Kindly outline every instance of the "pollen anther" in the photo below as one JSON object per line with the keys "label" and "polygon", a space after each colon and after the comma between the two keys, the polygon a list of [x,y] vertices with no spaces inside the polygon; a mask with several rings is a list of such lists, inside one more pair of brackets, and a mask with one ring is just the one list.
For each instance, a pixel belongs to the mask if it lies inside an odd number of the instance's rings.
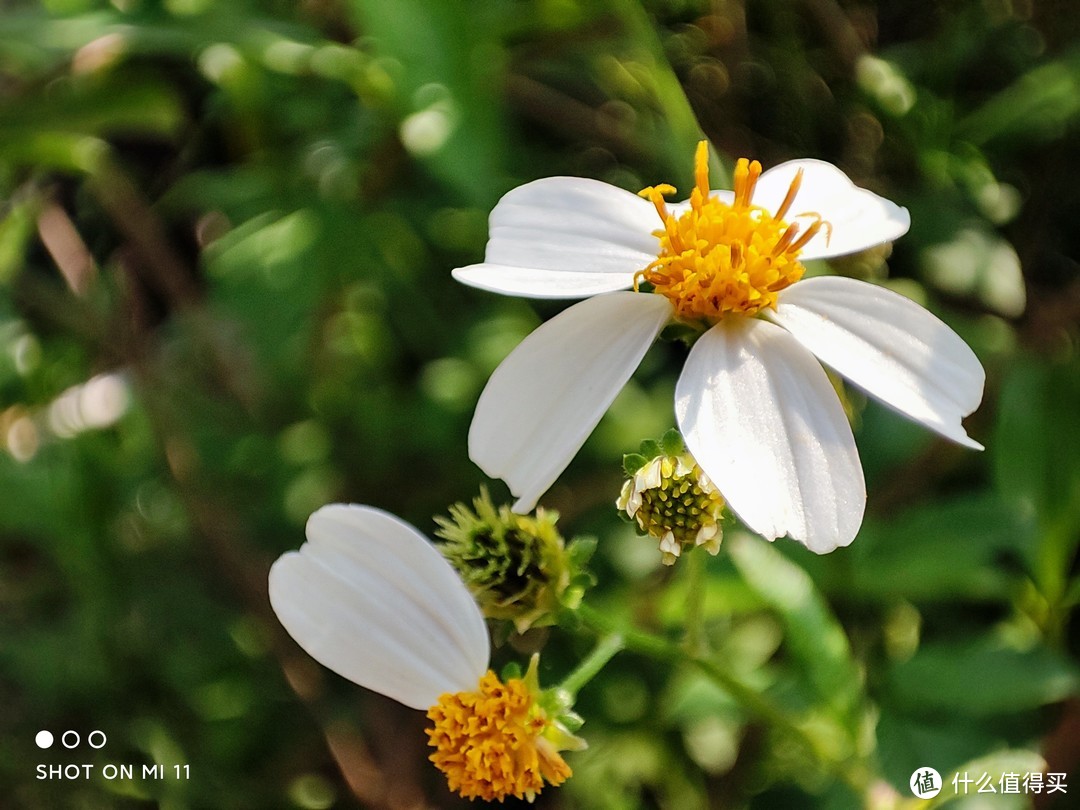
{"label": "pollen anther", "polygon": [[572,773],[552,741],[546,737],[551,723],[522,678],[511,678],[504,683],[490,670],[481,678],[476,692],[447,693],[427,712],[435,727],[428,730],[429,744],[436,749],[429,758],[447,777],[449,787],[465,798],[502,801],[509,796],[532,801],[545,784],[558,785],[565,781]]}
{"label": "pollen anther", "polygon": [[801,168],[795,175],[780,206],[773,213],[753,203],[753,195],[762,170],[760,162],[738,159],[734,174],[734,193],[730,203],[710,194],[708,179],[708,142],[700,141],[695,154],[695,185],[689,200],[690,208],[677,215],[670,212],[663,197],[676,191],[670,185],[649,186],[639,194],[652,202],[664,226],[654,233],[661,245],[656,259],[634,276],[634,290],[646,281],[654,291],[671,299],[679,321],[715,323],[730,313],[753,315],[765,309],[776,307],[777,293],[801,278],[805,269],[798,259],[799,252],[823,229],[829,237],[832,229],[816,212],[798,213],[795,218],[808,217],[813,221],[805,226],[784,221],[798,194],[804,177]]}

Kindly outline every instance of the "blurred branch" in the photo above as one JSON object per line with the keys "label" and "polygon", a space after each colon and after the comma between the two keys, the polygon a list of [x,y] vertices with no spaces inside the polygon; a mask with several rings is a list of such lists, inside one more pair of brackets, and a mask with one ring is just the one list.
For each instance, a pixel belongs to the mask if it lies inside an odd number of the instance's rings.
{"label": "blurred branch", "polygon": [[46,249],[52,257],[72,292],[79,296],[84,296],[97,277],[97,267],[90,252],[71,219],[63,208],[55,202],[46,202],[37,219],[38,233]]}
{"label": "blurred branch", "polygon": [[148,286],[178,309],[188,307],[198,299],[198,289],[185,263],[172,249],[163,225],[139,190],[114,161],[104,161],[101,169],[90,176],[88,185],[110,217],[118,231],[126,237],[140,260],[136,266]]}
{"label": "blurred branch", "polygon": [[627,129],[624,122],[610,112],[603,109],[596,109],[539,81],[517,74],[507,76],[506,85],[509,102],[521,113],[552,130],[555,134],[572,140],[581,139],[595,141],[602,144],[625,159],[640,160],[646,155],[646,151]]}
{"label": "blurred branch", "polygon": [[804,6],[817,23],[830,44],[833,52],[841,61],[849,72],[854,70],[859,58],[865,55],[868,51],[858,32],[845,12],[835,0],[802,0]]}

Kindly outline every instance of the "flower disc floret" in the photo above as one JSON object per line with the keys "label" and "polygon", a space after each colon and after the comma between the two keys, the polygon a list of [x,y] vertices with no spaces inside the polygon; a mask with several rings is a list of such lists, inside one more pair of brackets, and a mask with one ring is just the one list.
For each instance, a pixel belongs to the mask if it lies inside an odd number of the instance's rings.
{"label": "flower disc floret", "polygon": [[472,508],[462,502],[451,506],[449,517],[437,516],[439,549],[459,574],[487,618],[512,620],[518,632],[524,632],[531,627],[552,624],[559,599],[569,586],[570,574],[564,540],[556,527],[559,513],[539,508],[534,516],[514,514],[508,506],[495,507],[486,489],[481,488],[481,495],[473,500]]}
{"label": "flower disc floret", "polygon": [[676,191],[669,184],[645,188],[639,195],[652,201],[664,225],[653,234],[660,240],[659,256],[635,277],[635,289],[644,281],[672,302],[679,321],[715,323],[731,313],[752,316],[764,309],[775,309],[778,293],[803,277],[805,267],[797,260],[801,250],[826,224],[814,213],[810,225],[800,233],[801,225],[783,220],[801,186],[802,173],[796,174],[781,207],[773,213],[752,204],[754,189],[762,170],[759,162],[740,159],[736,166],[734,196],[730,203],[710,193],[707,142],[700,142],[695,157],[695,185],[687,209],[677,215],[669,211],[663,197]]}
{"label": "flower disc floret", "polygon": [[[658,540],[665,565],[672,565],[685,549],[702,546],[713,555],[718,553],[722,539],[721,522],[725,505],[725,499],[690,455],[682,447],[682,439],[678,438],[678,447],[674,452],[657,454],[647,460],[642,456],[626,457],[639,459],[640,464],[623,487],[616,506],[635,521],[641,532]],[[651,443],[645,442],[643,450]]]}
{"label": "flower disc floret", "polygon": [[449,787],[465,798],[502,801],[509,796],[532,801],[545,784],[559,785],[571,775],[571,770],[557,751],[554,743],[544,735],[553,725],[522,678],[510,678],[504,683],[490,669],[480,680],[477,691],[443,694],[427,714],[435,726],[428,730],[429,744],[436,749],[429,758],[447,777]]}

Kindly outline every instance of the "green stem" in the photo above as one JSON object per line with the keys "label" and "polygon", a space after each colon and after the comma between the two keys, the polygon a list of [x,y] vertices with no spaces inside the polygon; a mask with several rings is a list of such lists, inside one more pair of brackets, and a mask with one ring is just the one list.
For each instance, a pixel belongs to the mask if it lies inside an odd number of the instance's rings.
{"label": "green stem", "polygon": [[828,755],[807,732],[764,696],[750,687],[705,655],[653,634],[637,630],[617,627],[617,622],[586,605],[581,605],[575,613],[585,627],[605,638],[613,636],[620,638],[625,649],[674,664],[693,666],[722,688],[747,710],[770,725],[784,733],[787,738],[795,740],[818,761],[857,792],[861,794],[867,790],[867,777],[860,770]]}
{"label": "green stem", "polygon": [[705,565],[708,559],[698,549],[696,553],[688,554],[685,561],[688,580],[686,607],[686,648],[691,655],[699,656],[708,653],[708,645],[704,627],[704,606],[706,575]]}
{"label": "green stem", "polygon": [[591,653],[564,679],[560,686],[568,693],[572,701],[576,698],[578,691],[600,672],[613,656],[625,648],[624,638],[618,633],[607,633],[601,637]]}

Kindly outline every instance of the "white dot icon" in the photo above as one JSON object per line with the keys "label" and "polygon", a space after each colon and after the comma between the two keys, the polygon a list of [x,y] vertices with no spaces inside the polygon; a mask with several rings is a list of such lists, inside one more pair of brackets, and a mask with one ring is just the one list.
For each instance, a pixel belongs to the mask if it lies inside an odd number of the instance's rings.
{"label": "white dot icon", "polygon": [[35,737],[35,741],[38,747],[42,749],[50,748],[53,744],[54,740],[53,734],[47,730],[41,730]]}
{"label": "white dot icon", "polygon": [[924,766],[912,773],[909,784],[913,794],[919,798],[926,799],[935,797],[941,790],[943,785],[940,774],[935,769]]}

